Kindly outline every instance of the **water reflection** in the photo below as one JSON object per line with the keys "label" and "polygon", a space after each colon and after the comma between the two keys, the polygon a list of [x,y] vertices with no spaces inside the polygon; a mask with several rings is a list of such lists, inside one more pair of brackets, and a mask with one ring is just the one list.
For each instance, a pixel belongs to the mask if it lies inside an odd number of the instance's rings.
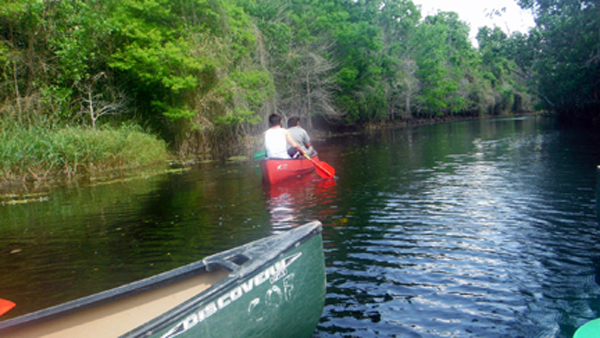
{"label": "water reflection", "polygon": [[263,184],[266,198],[265,205],[271,216],[270,221],[272,228],[275,233],[287,230],[295,226],[298,226],[312,220],[319,220],[335,212],[335,209],[320,208],[316,213],[311,215],[308,211],[319,205],[330,205],[336,196],[336,181],[331,179],[326,180],[313,173],[299,176],[274,184]]}
{"label": "water reflection", "polygon": [[264,210],[260,181],[248,174],[249,167],[238,165],[202,165],[185,172],[167,174],[81,186],[67,186],[48,191],[48,198],[42,202],[0,206],[0,247],[4,248],[0,253],[0,298],[12,299],[18,306],[1,319],[4,319],[43,308],[130,282],[192,262],[206,256],[268,235],[271,229],[268,225],[268,213]]}

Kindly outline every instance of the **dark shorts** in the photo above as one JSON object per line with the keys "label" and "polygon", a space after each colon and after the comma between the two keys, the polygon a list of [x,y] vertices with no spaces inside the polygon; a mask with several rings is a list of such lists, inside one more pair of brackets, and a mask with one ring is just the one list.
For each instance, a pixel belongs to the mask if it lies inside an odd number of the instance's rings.
{"label": "dark shorts", "polygon": [[[305,158],[301,153],[294,148],[289,148],[288,151],[288,153],[292,159],[301,159]],[[317,153],[312,146],[307,150],[307,154],[309,157],[313,157],[317,155]]]}

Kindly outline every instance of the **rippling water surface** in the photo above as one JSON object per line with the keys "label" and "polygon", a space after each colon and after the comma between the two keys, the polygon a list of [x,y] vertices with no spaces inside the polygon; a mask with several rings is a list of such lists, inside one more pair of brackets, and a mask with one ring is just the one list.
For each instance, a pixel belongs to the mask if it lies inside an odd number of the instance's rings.
{"label": "rippling water surface", "polygon": [[320,337],[339,336],[373,337],[386,336],[419,337],[571,337],[575,329],[587,321],[600,316],[599,287],[595,280],[599,267],[600,244],[595,209],[596,164],[600,163],[598,143],[584,133],[558,132],[545,120],[528,118],[457,123],[420,128],[408,131],[389,131],[370,139],[358,138],[341,149],[335,159],[340,179],[338,184],[339,210],[327,232],[331,245],[327,254],[329,285],[327,303],[318,333]]}
{"label": "rippling water surface", "polygon": [[596,280],[600,270],[600,227],[595,215],[597,166],[600,162],[600,142],[591,132],[557,131],[551,120],[532,118],[481,120],[332,138],[317,143],[321,158],[335,168],[339,178],[333,186],[311,174],[284,184],[265,187],[252,164],[203,165],[185,172],[156,175],[131,181],[118,181],[111,184],[49,189],[43,202],[0,206],[0,298],[11,298],[21,305],[12,316],[117,285],[188,263],[206,255],[316,219],[323,221],[328,283],[326,306],[314,337],[571,337],[577,327],[600,315],[600,288]]}

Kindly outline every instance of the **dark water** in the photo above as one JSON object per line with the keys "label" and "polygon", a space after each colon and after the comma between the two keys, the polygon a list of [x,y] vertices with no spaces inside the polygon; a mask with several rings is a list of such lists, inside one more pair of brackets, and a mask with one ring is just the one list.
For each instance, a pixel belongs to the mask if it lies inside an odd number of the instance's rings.
{"label": "dark water", "polygon": [[541,117],[474,121],[332,138],[317,144],[321,158],[336,169],[339,180],[332,186],[320,181],[315,174],[277,186],[264,186],[251,164],[202,165],[188,171],[153,175],[140,179],[118,181],[100,185],[51,189],[41,197],[43,201],[0,206],[0,297],[16,301],[12,316],[135,280],[194,261],[201,257],[315,219],[323,221],[328,279],[326,307],[314,337],[571,337],[577,327],[600,315],[600,236],[595,207],[597,176],[596,167],[600,162],[600,140],[590,132],[556,130],[552,122]]}

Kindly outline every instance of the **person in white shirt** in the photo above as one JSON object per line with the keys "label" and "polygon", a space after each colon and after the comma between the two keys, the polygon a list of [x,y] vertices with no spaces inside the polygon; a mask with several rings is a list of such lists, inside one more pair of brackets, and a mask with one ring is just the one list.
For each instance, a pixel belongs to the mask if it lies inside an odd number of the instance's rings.
{"label": "person in white shirt", "polygon": [[[296,117],[291,117],[288,121],[288,130],[296,143],[302,148],[303,152],[309,156],[309,157],[313,157],[317,155],[317,153],[314,149],[311,144],[311,140],[308,134],[305,129],[300,126],[300,118]],[[297,149],[288,146],[288,154],[293,158],[300,158],[304,155],[296,150]]]}
{"label": "person in white shirt", "polygon": [[288,130],[282,128],[282,119],[280,115],[276,114],[271,114],[269,117],[269,122],[270,128],[265,133],[265,145],[267,153],[267,157],[271,159],[291,159],[287,150],[288,144],[303,154],[304,153],[301,147],[294,140]]}

